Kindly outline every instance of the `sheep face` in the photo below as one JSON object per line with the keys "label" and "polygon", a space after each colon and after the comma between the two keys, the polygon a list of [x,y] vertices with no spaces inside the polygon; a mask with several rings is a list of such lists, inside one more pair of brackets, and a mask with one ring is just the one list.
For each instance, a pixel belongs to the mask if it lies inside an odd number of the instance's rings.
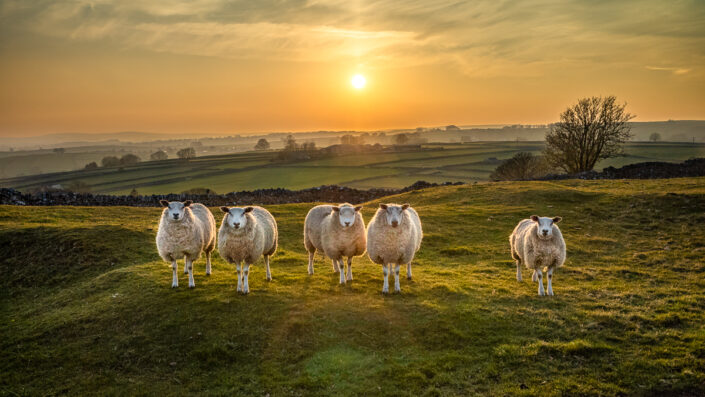
{"label": "sheep face", "polygon": [[552,218],[548,217],[539,217],[535,215],[531,215],[531,220],[537,223],[537,236],[541,239],[548,239],[552,238],[553,234],[553,224],[561,221],[562,217],[556,217]]}
{"label": "sheep face", "polygon": [[185,217],[186,212],[191,210],[187,208],[192,204],[192,200],[188,200],[183,202],[175,201],[169,202],[165,200],[161,200],[160,203],[165,207],[164,211],[166,215],[166,219],[170,222],[181,222]]}
{"label": "sheep face", "polygon": [[225,224],[230,227],[234,229],[239,229],[244,228],[247,224],[247,218],[246,214],[252,211],[254,207],[249,207],[241,208],[237,207],[231,208],[225,207],[221,207],[222,211],[227,214],[224,220]]}
{"label": "sheep face", "polygon": [[338,213],[338,217],[340,225],[344,228],[352,227],[355,224],[356,214],[362,207],[362,206],[353,207],[353,206],[346,204],[336,207],[332,207],[333,211]]}
{"label": "sheep face", "polygon": [[409,208],[409,204],[400,205],[390,204],[380,204],[380,208],[385,211],[383,219],[386,219],[388,225],[396,228],[401,223],[402,219],[402,215],[403,211]]}

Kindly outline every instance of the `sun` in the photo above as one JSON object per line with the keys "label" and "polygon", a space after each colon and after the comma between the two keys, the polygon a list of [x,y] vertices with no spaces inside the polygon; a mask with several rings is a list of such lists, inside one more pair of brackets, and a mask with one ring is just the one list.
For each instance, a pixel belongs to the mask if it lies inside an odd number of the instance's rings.
{"label": "sun", "polygon": [[366,79],[363,75],[359,74],[355,74],[352,78],[351,80],[351,84],[354,88],[359,90],[365,87],[366,83]]}

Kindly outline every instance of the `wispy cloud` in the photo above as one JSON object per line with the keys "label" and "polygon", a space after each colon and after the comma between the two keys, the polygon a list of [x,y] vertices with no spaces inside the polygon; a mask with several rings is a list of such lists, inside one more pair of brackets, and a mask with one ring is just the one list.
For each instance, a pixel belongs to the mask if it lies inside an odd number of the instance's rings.
{"label": "wispy cloud", "polygon": [[676,75],[683,75],[688,73],[692,70],[688,68],[674,67],[664,67],[650,66],[646,66],[646,69],[656,71],[663,71],[672,73]]}
{"label": "wispy cloud", "polygon": [[[30,31],[36,34],[74,40],[105,42],[126,48],[137,48],[161,52],[230,58],[258,58],[264,60],[327,61],[364,57],[366,64],[379,68],[398,67],[428,63],[452,64],[468,75],[533,75],[549,73],[551,68],[559,69],[567,64],[589,68],[615,62],[641,68],[666,58],[692,65],[705,65],[705,26],[705,2],[663,2],[659,0],[611,2],[596,2],[544,0],[525,1],[495,0],[460,2],[453,0],[423,1],[399,1],[385,0],[373,2],[333,0],[237,0],[151,1],[69,0],[61,2],[31,2],[7,0],[0,3],[0,35],[10,37],[10,32]],[[681,75],[688,74],[691,68],[646,67],[651,70],[669,71]]]}

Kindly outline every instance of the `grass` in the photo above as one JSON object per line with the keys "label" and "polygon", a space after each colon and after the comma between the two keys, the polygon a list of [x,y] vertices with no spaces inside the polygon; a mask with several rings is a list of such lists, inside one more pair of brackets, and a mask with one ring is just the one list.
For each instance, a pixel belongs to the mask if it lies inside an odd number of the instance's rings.
{"label": "grass", "polygon": [[[541,153],[543,142],[474,142],[463,144],[428,144],[421,150],[396,153],[370,153],[288,163],[274,163],[270,161],[272,153],[252,152],[202,157],[187,162],[176,160],[142,163],[129,167],[78,171],[30,176],[0,180],[0,186],[16,188],[23,191],[58,184],[65,186],[74,181],[81,181],[88,185],[93,193],[128,194],[136,187],[139,194],[155,194],[178,193],[197,187],[209,188],[219,193],[244,190],[279,187],[291,189],[301,189],[324,184],[335,184],[363,189],[376,188],[402,188],[420,180],[439,183],[449,181],[475,182],[488,180],[497,163],[484,161],[489,158],[506,159],[521,151]],[[608,166],[620,167],[627,164],[648,161],[664,161],[679,162],[689,158],[705,156],[705,144],[663,143],[629,143],[625,148],[626,156],[605,160],[597,165],[598,170]]]}
{"label": "grass", "polygon": [[[203,259],[196,264],[196,289],[188,290],[183,273],[179,289],[171,289],[171,270],[157,255],[154,240],[160,209],[152,208],[0,207],[0,270],[4,276],[0,282],[0,395],[63,394],[345,395],[704,395],[705,389],[705,178],[635,181],[575,181],[484,184],[427,189],[381,200],[411,203],[420,213],[426,235],[414,264],[414,281],[401,280],[402,294],[381,295],[382,270],[365,258],[354,260],[354,282],[340,287],[328,261],[317,258],[315,276],[308,276],[301,236],[303,218],[312,203],[270,206],[280,228],[280,247],[272,262],[273,282],[265,282],[261,262],[251,271],[249,296],[236,294],[235,268],[215,255],[212,277],[205,277]],[[509,255],[507,237],[517,221],[533,213],[564,216],[560,225],[568,245],[568,261],[555,275],[555,297],[538,297],[533,282],[516,282],[514,265]],[[364,218],[369,220],[379,201],[365,203]]]}

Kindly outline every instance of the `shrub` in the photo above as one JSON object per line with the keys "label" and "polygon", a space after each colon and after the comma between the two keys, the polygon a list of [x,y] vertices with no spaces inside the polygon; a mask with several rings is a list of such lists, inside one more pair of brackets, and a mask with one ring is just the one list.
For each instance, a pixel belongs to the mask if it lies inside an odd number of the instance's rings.
{"label": "shrub", "polygon": [[521,180],[527,180],[537,178],[545,175],[551,171],[551,168],[542,156],[536,156],[527,152],[519,152],[511,158],[504,161],[490,174],[490,179],[494,181]]}

